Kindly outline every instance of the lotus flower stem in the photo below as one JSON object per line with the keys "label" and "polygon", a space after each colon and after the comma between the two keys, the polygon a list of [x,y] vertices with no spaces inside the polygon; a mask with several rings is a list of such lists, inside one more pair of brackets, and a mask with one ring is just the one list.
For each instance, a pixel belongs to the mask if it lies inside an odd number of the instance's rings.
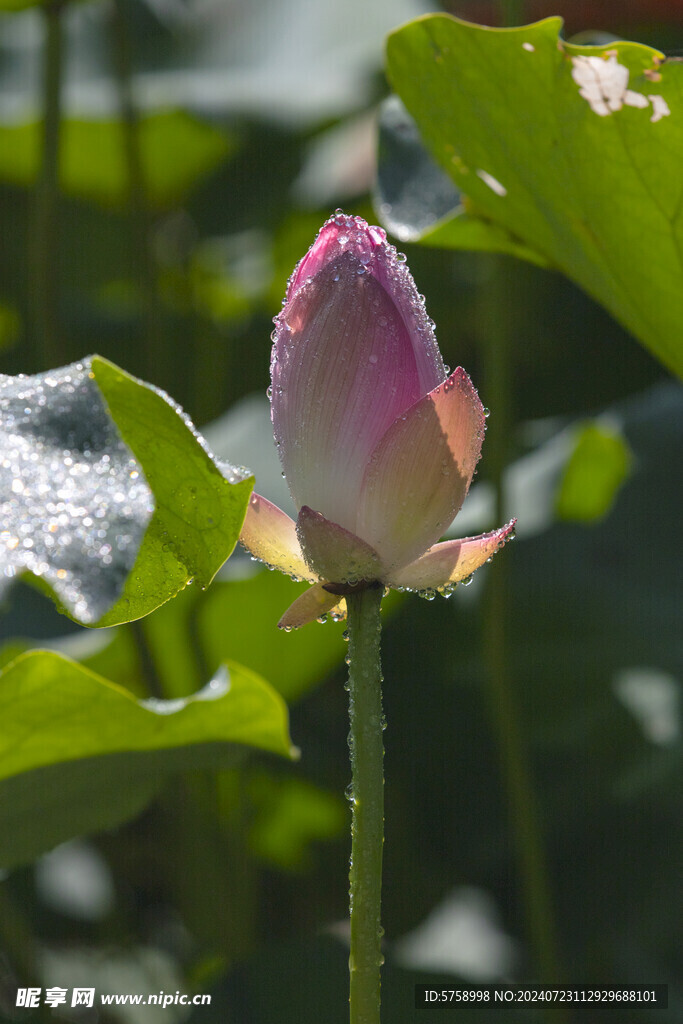
{"label": "lotus flower stem", "polygon": [[348,596],[349,673],[350,747],[352,774],[351,792],[352,818],[352,843],[350,873],[350,920],[351,924],[350,969],[350,1024],[380,1024],[380,970],[383,959],[381,951],[381,891],[384,818],[383,725],[381,694],[380,635],[380,605],[384,588],[373,586]]}

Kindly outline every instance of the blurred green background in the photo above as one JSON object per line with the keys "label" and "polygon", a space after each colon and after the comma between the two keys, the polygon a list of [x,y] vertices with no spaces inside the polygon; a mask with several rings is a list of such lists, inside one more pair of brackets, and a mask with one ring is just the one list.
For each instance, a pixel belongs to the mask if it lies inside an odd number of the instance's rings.
{"label": "blurred green background", "polygon": [[[385,602],[386,818],[384,1016],[395,1024],[437,1016],[413,1009],[413,982],[535,982],[606,986],[669,982],[669,1012],[621,1008],[612,1020],[683,1022],[680,964],[681,745],[680,528],[681,391],[664,369],[597,305],[560,276],[511,259],[401,245],[432,317],[446,363],[465,366],[492,412],[482,462],[454,535],[474,534],[516,514],[518,540],[448,601],[394,596]],[[339,206],[373,220],[377,108],[387,91],[382,69],[385,33],[421,12],[441,10],[488,23],[565,14],[568,34],[595,28],[679,53],[683,44],[683,6],[675,2],[512,3],[331,0],[128,0],[33,4],[2,0],[0,18],[0,371],[33,374],[96,352],[165,389],[185,407],[217,453],[256,471],[256,489],[285,506],[287,498],[270,435],[267,401],[269,335],[289,274],[330,212]],[[34,862],[13,865],[0,884],[0,1016],[26,1018],[13,1004],[16,984],[94,985],[102,992],[211,991],[214,1004],[193,1010],[127,1007],[74,1020],[339,1023],[347,1018],[345,923],[347,913],[348,763],[342,627],[330,623],[281,636],[274,625],[298,587],[236,553],[207,593],[191,589],[140,623],[108,630],[80,630],[25,582],[8,592],[0,620],[3,662],[31,645],[59,649],[139,695],[182,696],[198,690],[226,656],[261,673],[287,699],[299,763],[245,754],[231,771],[180,773],[153,787],[155,799],[116,829],[75,838]],[[59,174],[44,161],[45,115],[61,126]],[[588,1015],[531,1010],[506,1020],[571,1022]],[[452,1019],[486,1021],[481,1008]]]}

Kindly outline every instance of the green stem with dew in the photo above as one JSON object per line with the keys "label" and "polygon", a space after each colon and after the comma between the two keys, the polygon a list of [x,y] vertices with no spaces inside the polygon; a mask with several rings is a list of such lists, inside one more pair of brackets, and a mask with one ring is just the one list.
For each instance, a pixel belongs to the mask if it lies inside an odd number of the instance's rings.
{"label": "green stem with dew", "polygon": [[381,694],[380,633],[380,607],[383,591],[378,585],[347,595],[349,651],[349,699],[350,721],[349,743],[351,760],[352,843],[350,873],[350,1024],[380,1024],[380,971],[383,960],[381,949],[381,892],[384,831],[383,720]]}

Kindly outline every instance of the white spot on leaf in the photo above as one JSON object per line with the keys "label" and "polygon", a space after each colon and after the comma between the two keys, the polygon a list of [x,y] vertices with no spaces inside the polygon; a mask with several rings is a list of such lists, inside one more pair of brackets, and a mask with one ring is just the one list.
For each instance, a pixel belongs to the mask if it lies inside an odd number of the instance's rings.
{"label": "white spot on leaf", "polygon": [[493,191],[499,196],[503,196],[507,195],[507,189],[498,180],[485,170],[478,169],[475,174]]}
{"label": "white spot on leaf", "polygon": [[522,45],[525,50],[529,52],[535,52],[535,48],[533,44],[529,42],[524,42]]}
{"label": "white spot on leaf", "polygon": [[639,93],[637,93],[631,90],[626,90],[623,99],[624,104],[629,106],[642,108],[648,106],[648,98]]}
{"label": "white spot on leaf", "polygon": [[595,56],[577,56],[572,58],[572,77],[579,87],[579,95],[586,100],[597,115],[603,117],[621,109],[624,105],[639,108],[645,108],[652,104],[653,113],[650,119],[653,123],[670,113],[667,103],[661,96],[645,95],[628,89],[629,69],[618,63],[616,52],[610,52],[606,59]]}
{"label": "white spot on leaf", "polygon": [[661,95],[650,95],[648,98],[652,104],[653,110],[650,120],[653,124],[666,116],[670,116],[670,110],[666,101]]}

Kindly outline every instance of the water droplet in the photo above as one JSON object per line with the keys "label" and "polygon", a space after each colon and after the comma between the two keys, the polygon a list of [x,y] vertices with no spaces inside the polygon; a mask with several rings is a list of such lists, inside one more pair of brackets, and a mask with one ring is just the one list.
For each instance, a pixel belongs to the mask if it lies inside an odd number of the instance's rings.
{"label": "water droplet", "polygon": [[122,440],[104,404],[88,361],[29,377],[0,377],[0,408],[3,428],[0,437],[0,490],[13,496],[0,526],[0,579],[7,580],[26,570],[46,579],[72,614],[87,624],[97,621],[116,601],[134,562],[153,507],[153,499],[139,464]]}

